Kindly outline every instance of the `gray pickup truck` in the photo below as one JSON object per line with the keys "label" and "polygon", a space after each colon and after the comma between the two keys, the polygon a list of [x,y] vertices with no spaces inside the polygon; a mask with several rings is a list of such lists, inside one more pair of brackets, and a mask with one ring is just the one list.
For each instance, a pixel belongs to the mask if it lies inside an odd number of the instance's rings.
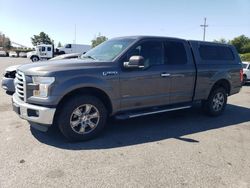
{"label": "gray pickup truck", "polygon": [[22,118],[27,120],[37,129],[45,131],[52,125],[58,126],[64,136],[71,140],[81,141],[93,138],[104,128],[108,117],[114,116],[119,119],[126,119],[158,113],[189,108],[196,102],[201,102],[203,107],[208,114],[214,116],[220,115],[224,111],[228,96],[238,93],[241,88],[243,77],[241,61],[235,48],[230,45],[197,41],[189,41],[175,38],[140,36],[114,38],[105,42],[89,51],[78,59],[53,61],[48,63],[28,64],[18,67],[15,82],[16,91],[12,98],[14,111]]}

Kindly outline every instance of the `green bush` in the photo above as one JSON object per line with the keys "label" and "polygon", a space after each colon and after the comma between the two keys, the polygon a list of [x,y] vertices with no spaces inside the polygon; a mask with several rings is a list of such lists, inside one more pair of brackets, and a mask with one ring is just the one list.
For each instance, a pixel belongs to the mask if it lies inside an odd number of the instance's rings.
{"label": "green bush", "polygon": [[240,54],[241,59],[242,61],[246,61],[250,62],[250,53],[246,53],[244,54]]}

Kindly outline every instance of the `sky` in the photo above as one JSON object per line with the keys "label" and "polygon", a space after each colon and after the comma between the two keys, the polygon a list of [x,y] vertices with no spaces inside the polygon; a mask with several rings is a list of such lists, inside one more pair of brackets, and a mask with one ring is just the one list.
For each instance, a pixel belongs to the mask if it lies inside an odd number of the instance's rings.
{"label": "sky", "polygon": [[76,43],[81,44],[91,44],[91,40],[100,33],[110,38],[122,36],[139,35],[146,35],[175,37],[187,39],[202,40],[203,36],[203,30],[200,26],[204,21],[204,17],[206,17],[208,26],[206,32],[206,40],[211,41],[222,38],[230,39],[243,34],[250,37],[250,0],[122,0],[32,0],[0,0],[0,31],[9,37],[12,41],[31,47],[32,46],[30,37],[43,31],[53,39],[57,45],[59,41],[63,44],[69,43],[73,43],[75,39],[75,30],[76,32]]}

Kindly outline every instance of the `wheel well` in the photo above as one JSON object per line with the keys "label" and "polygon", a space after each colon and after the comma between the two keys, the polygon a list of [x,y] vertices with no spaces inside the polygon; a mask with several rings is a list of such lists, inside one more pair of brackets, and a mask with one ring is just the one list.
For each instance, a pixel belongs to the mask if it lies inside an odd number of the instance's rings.
{"label": "wheel well", "polygon": [[108,95],[103,91],[99,89],[90,87],[84,87],[86,88],[82,88],[76,89],[65,95],[60,101],[57,109],[60,109],[60,106],[62,106],[64,102],[70,98],[70,97],[74,97],[76,95],[89,95],[94,96],[100,99],[103,103],[107,109],[108,110],[108,114],[111,114],[113,109],[112,108],[112,104],[110,99]]}
{"label": "wheel well", "polygon": [[220,79],[222,80],[217,81],[213,86],[211,90],[212,91],[217,88],[219,87],[223,87],[226,91],[229,96],[230,94],[231,87],[229,81],[225,79]]}
{"label": "wheel well", "polygon": [[36,55],[33,55],[29,58],[32,59],[33,57],[37,57],[38,59],[40,58]]}

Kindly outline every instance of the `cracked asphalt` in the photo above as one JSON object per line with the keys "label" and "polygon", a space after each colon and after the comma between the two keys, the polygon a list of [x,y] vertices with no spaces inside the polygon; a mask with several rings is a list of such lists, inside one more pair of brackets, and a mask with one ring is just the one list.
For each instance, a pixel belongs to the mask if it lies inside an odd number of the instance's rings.
{"label": "cracked asphalt", "polygon": [[[11,96],[7,95],[4,90],[0,88],[0,188],[11,187],[106,187],[189,187],[225,187],[246,188],[250,187],[250,84],[244,86],[239,94],[230,97],[225,113],[221,117],[212,118],[204,115],[198,106],[191,109],[122,121],[110,120],[103,134],[96,139],[87,142],[77,143],[70,143],[65,140],[56,128],[50,129],[46,134],[32,129],[26,121],[22,120],[12,111],[11,102]],[[7,66],[29,62],[28,59],[0,57],[0,70],[1,76]]]}

